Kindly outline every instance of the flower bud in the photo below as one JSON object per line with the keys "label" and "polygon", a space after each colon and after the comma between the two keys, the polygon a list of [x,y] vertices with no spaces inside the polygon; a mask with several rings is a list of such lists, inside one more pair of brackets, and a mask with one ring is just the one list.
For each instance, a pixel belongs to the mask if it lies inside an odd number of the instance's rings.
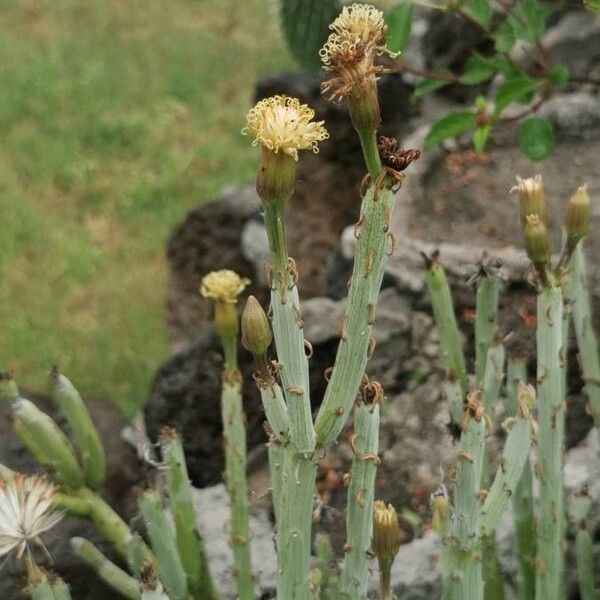
{"label": "flower bud", "polygon": [[433,513],[432,524],[432,528],[440,535],[444,535],[447,529],[447,525],[451,512],[451,508],[446,494],[442,493],[437,493],[432,495],[431,504]]}
{"label": "flower bud", "polygon": [[253,296],[249,296],[241,317],[242,345],[251,353],[255,356],[262,357],[265,355],[272,340],[272,335],[269,321],[265,312],[257,299]]}
{"label": "flower bud", "polygon": [[565,215],[565,228],[567,235],[573,242],[577,242],[587,235],[590,225],[591,213],[589,196],[587,192],[587,184],[579,187],[571,197],[568,202]]}
{"label": "flower bud", "polygon": [[541,222],[545,225],[547,224],[547,214],[542,176],[538,174],[532,178],[523,179],[517,176],[517,185],[510,191],[516,191],[518,195],[520,203],[520,214],[522,227],[525,227],[528,215],[538,215]]}
{"label": "flower bud", "polygon": [[374,502],[373,513],[373,526],[372,549],[374,553],[380,561],[392,563],[399,550],[403,538],[399,523],[397,512],[391,504],[386,505],[384,501],[379,500]]}
{"label": "flower bud", "polygon": [[549,261],[550,255],[550,247],[547,228],[537,214],[531,214],[527,216],[524,228],[525,246],[527,254],[531,261],[536,265],[544,265]]}

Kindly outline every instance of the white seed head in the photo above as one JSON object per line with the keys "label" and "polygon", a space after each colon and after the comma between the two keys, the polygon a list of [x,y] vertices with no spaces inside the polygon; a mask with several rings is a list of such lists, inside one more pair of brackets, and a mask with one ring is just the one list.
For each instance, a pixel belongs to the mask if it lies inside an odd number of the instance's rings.
{"label": "white seed head", "polygon": [[18,473],[11,481],[0,483],[0,556],[4,556],[14,550],[19,558],[33,544],[41,545],[40,536],[52,528],[61,520],[63,515],[53,509],[51,504],[56,488],[48,482],[45,476],[27,476]]}

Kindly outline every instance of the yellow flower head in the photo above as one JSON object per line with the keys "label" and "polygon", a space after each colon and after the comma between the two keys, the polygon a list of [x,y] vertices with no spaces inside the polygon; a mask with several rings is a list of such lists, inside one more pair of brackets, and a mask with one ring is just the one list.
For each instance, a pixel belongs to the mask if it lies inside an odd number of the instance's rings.
{"label": "yellow flower head", "polygon": [[238,274],[231,270],[223,269],[224,270],[214,271],[203,277],[200,288],[200,291],[203,297],[231,304],[235,304],[238,297],[251,282],[246,278],[241,278]]}
{"label": "yellow flower head", "polygon": [[311,149],[314,153],[318,152],[318,142],[330,137],[323,125],[323,121],[312,121],[315,115],[314,111],[297,99],[281,95],[277,95],[260,101],[251,109],[246,118],[246,127],[242,130],[242,134],[251,134],[254,138],[253,146],[259,144],[276,153],[280,151],[291,156],[296,160],[298,159],[298,150]]}
{"label": "yellow flower head", "polygon": [[330,26],[332,32],[320,53],[323,64],[327,66],[340,62],[346,63],[350,60],[355,60],[364,55],[376,51],[383,51],[385,47],[385,37],[387,30],[382,12],[374,7],[366,4],[354,4],[348,7],[344,7],[341,13]]}
{"label": "yellow flower head", "polygon": [[385,560],[392,561],[398,552],[402,541],[402,535],[396,510],[391,504],[386,505],[384,501],[379,500],[374,502],[373,511],[373,526],[372,549],[376,556],[381,560]]}

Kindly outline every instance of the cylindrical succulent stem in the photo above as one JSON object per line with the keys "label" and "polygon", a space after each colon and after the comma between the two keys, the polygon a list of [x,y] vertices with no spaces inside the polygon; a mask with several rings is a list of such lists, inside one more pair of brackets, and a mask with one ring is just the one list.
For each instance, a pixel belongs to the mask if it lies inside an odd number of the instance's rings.
{"label": "cylindrical succulent stem", "polygon": [[276,347],[278,361],[282,366],[281,379],[291,421],[291,442],[296,451],[302,454],[311,454],[315,447],[315,434],[310,403],[309,374],[299,301],[298,290],[296,286],[297,273],[295,263],[287,255],[283,218],[283,204],[270,201],[263,202],[265,221],[269,243],[272,268],[271,304],[273,316],[272,324]]}
{"label": "cylindrical succulent stem", "polygon": [[461,336],[457,322],[449,284],[444,270],[437,257],[433,256],[429,261],[427,273],[425,279],[429,292],[435,321],[438,328],[441,348],[445,359],[447,368],[451,376],[459,380],[464,396],[468,390],[468,384]]}
{"label": "cylindrical succulent stem", "polygon": [[254,598],[251,558],[247,484],[246,477],[246,434],[242,404],[241,379],[239,372],[230,370],[223,373],[223,384],[221,402],[225,456],[225,478],[230,499],[231,521],[230,525],[231,543],[234,557],[236,581],[238,596],[241,600],[249,600]]}
{"label": "cylindrical succulent stem", "polygon": [[[99,533],[106,539],[126,561],[128,557],[127,545],[132,535],[130,528],[121,518],[98,494],[87,488],[81,488],[68,495],[72,497],[72,502],[67,501],[64,505],[68,509],[71,505],[75,511],[78,506],[81,511],[87,505],[87,516],[94,524]],[[148,560],[152,560],[152,555],[149,549],[144,544],[143,548]]]}
{"label": "cylindrical succulent stem", "polygon": [[66,419],[80,452],[84,477],[87,485],[93,488],[98,488],[103,483],[106,469],[106,459],[104,449],[98,433],[85,404],[79,393],[67,378],[55,368],[50,372],[50,380],[53,390],[54,397]]}
{"label": "cylindrical succulent stem", "polygon": [[[281,481],[274,480],[274,498],[277,521],[277,552],[278,556],[277,597],[292,600],[309,600],[312,595],[309,584],[311,544],[311,528],[314,499],[314,485],[317,466],[312,456],[306,457],[297,453],[290,445],[281,447]],[[276,486],[281,489],[275,493]]]}
{"label": "cylindrical succulent stem", "polygon": [[360,141],[364,158],[371,180],[375,181],[383,169],[377,146],[376,134],[376,130],[369,128],[365,129],[357,129],[358,136]]}
{"label": "cylindrical succulent stem", "polygon": [[577,576],[581,600],[597,600],[599,596],[595,583],[594,551],[592,535],[586,522],[591,502],[586,489],[581,492],[571,499],[569,510],[569,515],[576,532],[575,545],[575,554],[577,570]]}
{"label": "cylindrical succulent stem", "polygon": [[565,292],[565,296],[570,302],[573,321],[586,390],[589,400],[591,412],[597,428],[600,428],[600,358],[598,352],[598,343],[596,334],[594,330],[588,285],[587,281],[584,251],[581,242],[575,248],[569,265],[570,269]]}
{"label": "cylindrical succulent stem", "polygon": [[[514,519],[516,552],[519,561],[520,581],[519,597],[523,600],[534,600],[535,594],[535,540],[532,474],[529,458],[524,465],[522,474],[511,498]],[[507,372],[507,385],[508,411],[510,415],[516,416],[518,409],[518,382],[527,382],[526,363],[525,358],[509,358]]]}
{"label": "cylindrical succulent stem", "polygon": [[475,373],[477,385],[482,385],[486,367],[486,362],[488,350],[492,343],[497,326],[497,317],[500,283],[495,277],[482,275],[477,280],[475,328]]}
{"label": "cylindrical succulent stem", "polygon": [[166,428],[161,432],[160,441],[163,460],[167,467],[167,483],[169,494],[169,499],[174,519],[177,544],[182,564],[187,576],[190,594],[194,600],[216,600],[218,596],[211,578],[203,542],[196,527],[196,516],[192,494],[192,489],[188,474],[181,440],[174,430]]}
{"label": "cylindrical succulent stem", "polygon": [[374,483],[378,464],[379,424],[379,403],[382,397],[382,393],[375,402],[360,403],[355,407],[354,418],[354,432],[350,439],[353,455],[347,498],[345,558],[340,587],[343,597],[349,600],[358,600],[364,598],[366,590],[369,556],[373,526]]}
{"label": "cylindrical succulent stem", "polygon": [[125,598],[132,600],[140,600],[139,584],[137,580],[132,577],[109,560],[96,546],[86,539],[79,537],[71,538],[71,546],[74,552],[81,560],[94,569],[99,578]]}
{"label": "cylindrical succulent stem", "polygon": [[76,457],[73,447],[63,432],[49,416],[28,400],[21,398],[12,405],[13,415],[13,429],[32,454],[37,462],[48,466],[55,471],[66,489],[76,489],[81,487],[84,482],[83,474]]}
{"label": "cylindrical succulent stem", "polygon": [[359,389],[369,355],[374,349],[371,333],[375,316],[376,302],[383,274],[383,267],[391,250],[391,242],[388,232],[395,196],[391,190],[370,185],[362,202],[361,214],[356,230],[358,239],[346,310],[342,326],[342,335],[331,377],[315,422],[318,443],[324,445],[335,440],[343,427]]}
{"label": "cylindrical succulent stem", "polygon": [[545,600],[562,597],[564,555],[563,554],[564,497],[562,474],[563,470],[563,458],[565,403],[563,392],[563,380],[564,358],[562,331],[563,301],[561,290],[558,286],[550,285],[542,288],[538,294],[537,311],[537,359],[539,442],[539,461],[537,467],[540,489],[539,511],[537,520],[536,541],[537,552],[536,565],[536,600]]}
{"label": "cylindrical succulent stem", "polygon": [[153,549],[156,555],[156,565],[158,574],[168,593],[171,600],[188,600],[188,588],[186,575],[181,562],[173,529],[158,495],[154,490],[147,490],[140,497],[138,503]]}

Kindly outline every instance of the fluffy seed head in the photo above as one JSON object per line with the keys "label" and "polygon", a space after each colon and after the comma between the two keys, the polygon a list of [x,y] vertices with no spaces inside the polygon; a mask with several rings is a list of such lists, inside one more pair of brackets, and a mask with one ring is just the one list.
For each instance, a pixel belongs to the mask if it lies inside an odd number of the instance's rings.
{"label": "fluffy seed head", "polygon": [[45,476],[27,476],[17,473],[12,480],[6,483],[0,483],[0,557],[15,550],[19,559],[32,544],[42,545],[39,536],[55,526],[62,518],[62,514],[54,511],[51,504],[56,488],[46,480]]}
{"label": "fluffy seed head", "polygon": [[379,560],[392,561],[398,552],[402,541],[402,535],[396,510],[391,504],[386,505],[384,501],[379,500],[374,502],[373,513],[373,530],[372,547],[373,551]]}
{"label": "fluffy seed head", "polygon": [[316,153],[318,152],[318,142],[330,137],[323,125],[323,121],[312,121],[315,115],[314,111],[297,99],[281,95],[277,95],[260,101],[249,112],[246,118],[246,127],[241,131],[244,135],[249,134],[254,137],[253,145],[259,144],[276,153],[282,152],[291,156],[297,161],[299,150],[309,149]]}
{"label": "fluffy seed head", "polygon": [[214,271],[204,276],[201,282],[200,291],[203,297],[231,304],[235,304],[238,297],[250,283],[250,280],[241,277],[233,271],[224,269],[218,271]]}

